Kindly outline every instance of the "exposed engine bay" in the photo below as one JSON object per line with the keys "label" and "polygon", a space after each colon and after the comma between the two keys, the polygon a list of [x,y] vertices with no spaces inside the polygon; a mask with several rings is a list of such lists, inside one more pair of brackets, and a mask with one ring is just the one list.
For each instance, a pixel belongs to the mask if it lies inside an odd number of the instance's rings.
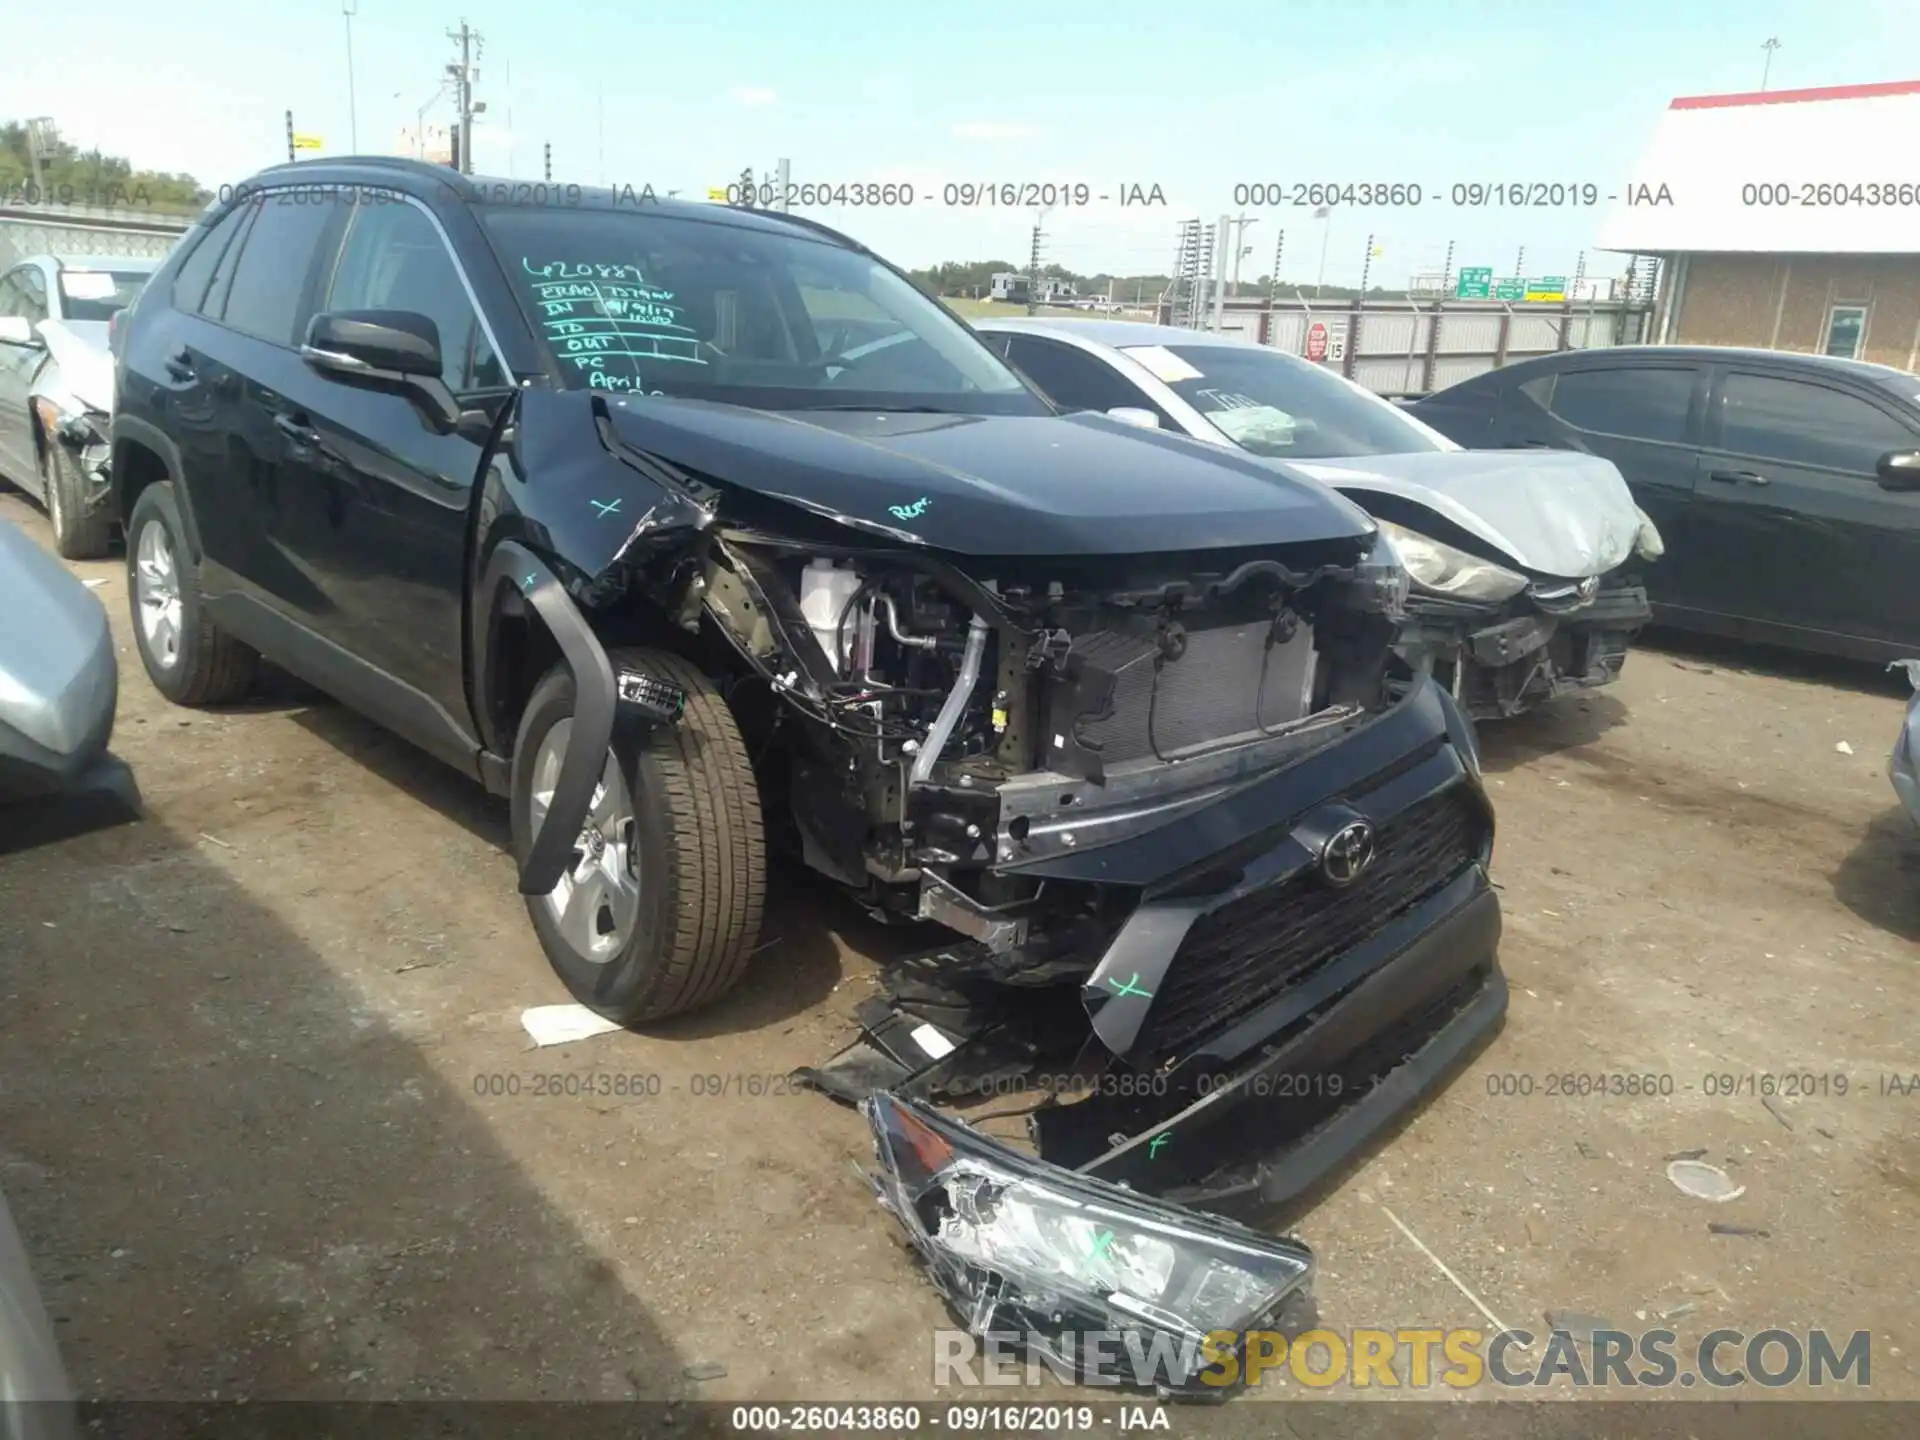
{"label": "exposed engine bay", "polygon": [[[1119,585],[1072,563],[1007,565],[977,578],[894,552],[822,554],[758,535],[720,538],[702,586],[707,606],[783,704],[768,710],[762,782],[771,814],[783,789],[794,838],[806,865],[850,888],[879,919],[935,921],[979,944],[982,962],[1004,983],[1034,983],[1088,970],[1123,914],[1107,913],[1113,894],[1021,873],[1022,864],[1077,846],[1072,807],[1124,787],[1128,779],[1284,735],[1306,750],[1381,704],[1396,595],[1390,573],[1311,555],[1299,570],[1265,557],[1199,577],[1145,561]],[[1104,837],[1125,820],[1089,821]]]}

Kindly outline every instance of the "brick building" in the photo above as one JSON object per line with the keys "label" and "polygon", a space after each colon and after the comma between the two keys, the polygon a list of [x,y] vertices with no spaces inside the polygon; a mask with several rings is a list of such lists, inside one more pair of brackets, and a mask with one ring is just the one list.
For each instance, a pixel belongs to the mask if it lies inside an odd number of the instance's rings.
{"label": "brick building", "polygon": [[1602,226],[1598,248],[1656,257],[1662,262],[1653,335],[1666,343],[1756,346],[1863,359],[1912,371],[1920,367],[1920,160],[1913,143],[1920,134],[1920,80],[1838,87],[1677,98],[1662,117],[1628,184]]}

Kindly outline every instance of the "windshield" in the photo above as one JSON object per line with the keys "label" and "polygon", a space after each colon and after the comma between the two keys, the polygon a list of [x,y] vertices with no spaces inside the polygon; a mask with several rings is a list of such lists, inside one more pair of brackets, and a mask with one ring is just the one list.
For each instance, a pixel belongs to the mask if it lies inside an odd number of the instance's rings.
{"label": "windshield", "polygon": [[1321,367],[1272,350],[1240,345],[1177,346],[1128,348],[1125,353],[1142,362],[1232,442],[1258,456],[1292,460],[1314,460],[1459,449],[1457,445],[1380,397]]}
{"label": "windshield", "polygon": [[67,320],[86,322],[108,322],[113,313],[130,305],[150,278],[150,272],[83,270],[62,270],[59,277],[63,314]]}
{"label": "windshield", "polygon": [[867,256],[831,243],[696,219],[626,211],[597,213],[506,207],[482,211],[488,234],[534,327],[572,387],[711,400],[770,409],[849,408],[1040,416],[1051,412],[995,354],[909,282]]}

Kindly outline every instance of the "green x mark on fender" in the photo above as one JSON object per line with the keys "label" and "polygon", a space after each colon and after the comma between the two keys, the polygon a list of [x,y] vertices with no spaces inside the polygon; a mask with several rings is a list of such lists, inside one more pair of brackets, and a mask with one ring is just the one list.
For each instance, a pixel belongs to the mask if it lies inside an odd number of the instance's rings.
{"label": "green x mark on fender", "polygon": [[1113,988],[1115,996],[1134,996],[1142,998],[1152,998],[1152,992],[1138,986],[1139,977],[1136,970],[1126,982],[1122,983],[1109,976],[1106,981]]}

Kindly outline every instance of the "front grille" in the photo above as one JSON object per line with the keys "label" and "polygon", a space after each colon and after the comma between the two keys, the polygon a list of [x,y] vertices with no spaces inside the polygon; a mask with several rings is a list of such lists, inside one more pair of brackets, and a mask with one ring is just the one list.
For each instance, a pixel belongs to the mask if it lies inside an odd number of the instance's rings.
{"label": "front grille", "polygon": [[1444,886],[1479,856],[1484,839],[1483,817],[1469,789],[1458,784],[1415,804],[1378,827],[1374,862],[1356,884],[1341,890],[1326,885],[1315,870],[1249,893],[1195,922],[1173,960],[1148,1020],[1145,1051],[1158,1058],[1173,1055],[1253,1011],[1324,963],[1375,933],[1394,917]]}

